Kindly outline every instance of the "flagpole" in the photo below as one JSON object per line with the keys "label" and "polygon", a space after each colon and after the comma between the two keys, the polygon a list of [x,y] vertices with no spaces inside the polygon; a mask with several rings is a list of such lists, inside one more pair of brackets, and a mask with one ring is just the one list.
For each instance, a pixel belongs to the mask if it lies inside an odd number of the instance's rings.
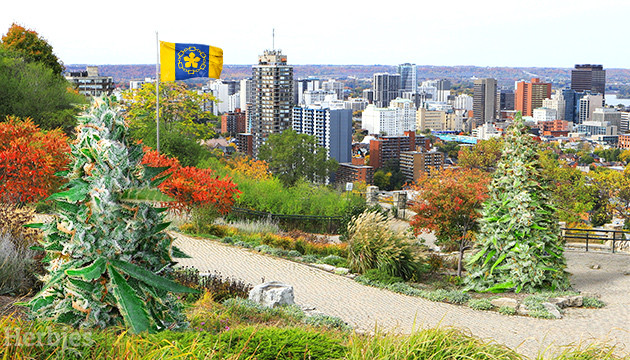
{"label": "flagpole", "polygon": [[158,33],[156,30],[156,47],[157,51],[156,72],[156,148],[158,155],[160,151],[159,130],[159,82],[160,84],[159,75],[159,70],[160,56],[159,49],[160,51]]}

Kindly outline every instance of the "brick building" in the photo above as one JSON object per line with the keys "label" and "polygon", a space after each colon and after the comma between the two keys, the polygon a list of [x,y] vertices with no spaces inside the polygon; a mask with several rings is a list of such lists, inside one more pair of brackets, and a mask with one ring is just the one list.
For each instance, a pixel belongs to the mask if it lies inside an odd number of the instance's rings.
{"label": "brick building", "polygon": [[241,112],[241,108],[236,108],[234,112],[228,112],[221,115],[221,133],[227,133],[232,135],[240,133],[246,133],[247,121],[245,112]]}
{"label": "brick building", "polygon": [[401,151],[415,151],[418,149],[423,149],[428,152],[430,145],[430,140],[422,136],[417,136],[414,131],[406,131],[403,136],[380,136],[376,139],[370,140],[370,165],[375,169],[381,168],[390,160],[399,160]]}
{"label": "brick building", "polygon": [[427,173],[430,174],[438,169],[442,169],[444,164],[444,153],[440,152],[407,151],[400,152],[400,169],[408,182],[414,182],[421,176]]}

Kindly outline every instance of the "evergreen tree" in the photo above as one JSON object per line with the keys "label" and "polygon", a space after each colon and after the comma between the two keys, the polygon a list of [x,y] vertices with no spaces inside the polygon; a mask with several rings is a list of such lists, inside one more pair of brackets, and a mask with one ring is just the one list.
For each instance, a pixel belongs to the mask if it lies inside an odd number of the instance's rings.
{"label": "evergreen tree", "polygon": [[478,251],[468,262],[468,275],[465,281],[469,290],[499,292],[514,289],[516,292],[550,288],[565,288],[569,285],[565,270],[566,265],[559,226],[549,187],[542,175],[535,144],[525,130],[524,124],[519,114],[508,132],[502,154],[489,189],[489,197],[483,206],[478,239]]}

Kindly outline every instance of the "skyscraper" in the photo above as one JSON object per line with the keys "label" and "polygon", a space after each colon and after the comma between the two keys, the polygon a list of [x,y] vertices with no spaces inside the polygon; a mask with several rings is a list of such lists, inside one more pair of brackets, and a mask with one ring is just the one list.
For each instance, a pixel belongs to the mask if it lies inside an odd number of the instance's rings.
{"label": "skyscraper", "polygon": [[259,64],[252,67],[254,99],[251,116],[254,152],[257,155],[259,147],[268,139],[270,134],[282,132],[291,127],[293,101],[293,67],[287,64],[287,57],[279,50],[265,50],[263,55],[259,56]]}
{"label": "skyscraper", "polygon": [[514,109],[521,112],[523,116],[533,116],[533,110],[543,106],[543,100],[551,97],[551,83],[547,83],[541,82],[539,78],[532,78],[530,82],[521,81],[517,83],[514,101]]}
{"label": "skyscraper", "polygon": [[593,93],[598,93],[603,96],[605,95],[606,73],[602,65],[581,64],[576,64],[574,69],[571,72],[571,89],[578,92],[589,91]]}
{"label": "skyscraper", "polygon": [[379,108],[384,108],[389,106],[390,102],[399,96],[401,74],[376,73],[373,78],[374,104]]}
{"label": "skyscraper", "polygon": [[400,76],[400,90],[404,92],[408,92],[417,93],[417,84],[418,86],[417,71],[416,64],[405,63],[398,65],[398,73]]}
{"label": "skyscraper", "polygon": [[496,111],[497,82],[496,79],[488,78],[483,78],[474,80],[473,109],[473,116],[474,126],[478,126],[486,123],[495,121]]}

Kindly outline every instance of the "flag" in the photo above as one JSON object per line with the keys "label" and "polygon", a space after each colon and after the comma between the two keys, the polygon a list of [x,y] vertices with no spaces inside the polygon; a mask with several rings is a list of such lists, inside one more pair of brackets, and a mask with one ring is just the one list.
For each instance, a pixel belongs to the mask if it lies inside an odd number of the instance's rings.
{"label": "flag", "polygon": [[173,43],[160,41],[160,49],[161,81],[168,81],[181,80],[198,77],[219,78],[223,67],[223,50],[219,48],[207,45],[197,44]]}

